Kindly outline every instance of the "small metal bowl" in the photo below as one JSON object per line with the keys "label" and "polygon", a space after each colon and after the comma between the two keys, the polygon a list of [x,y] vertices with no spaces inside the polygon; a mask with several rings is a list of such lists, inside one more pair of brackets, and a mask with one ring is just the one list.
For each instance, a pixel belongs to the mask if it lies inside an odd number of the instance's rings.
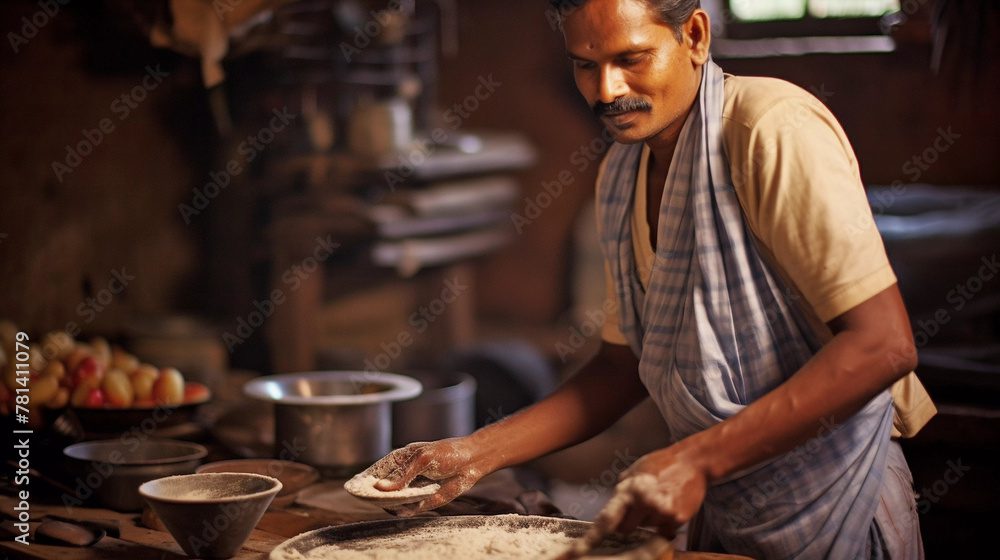
{"label": "small metal bowl", "polygon": [[64,449],[64,454],[72,460],[78,474],[74,487],[77,500],[87,501],[91,496],[103,505],[112,509],[122,511],[138,511],[143,507],[137,488],[145,482],[166,476],[193,473],[201,459],[207,455],[207,448],[198,444],[176,440],[154,439],[141,440],[124,436],[118,439],[90,441],[71,445]]}
{"label": "small metal bowl", "polygon": [[243,388],[249,397],[275,403],[275,456],[280,459],[304,462],[318,468],[326,475],[338,476],[357,472],[391,451],[392,402],[414,398],[423,390],[419,381],[402,375],[359,371],[344,372],[326,371],[278,375],[251,380]]}

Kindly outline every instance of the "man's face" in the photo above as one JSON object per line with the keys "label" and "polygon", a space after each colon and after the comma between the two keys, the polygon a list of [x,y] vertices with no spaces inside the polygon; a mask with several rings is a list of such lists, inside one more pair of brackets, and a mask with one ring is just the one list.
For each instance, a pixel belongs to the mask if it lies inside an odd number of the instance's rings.
{"label": "man's face", "polygon": [[569,56],[573,63],[576,85],[596,114],[620,143],[633,143],[648,140],[664,132],[677,134],[696,95],[700,81],[700,65],[693,56],[689,40],[679,43],[672,28],[658,20],[655,14],[643,0],[589,0],[563,17],[565,42]]}

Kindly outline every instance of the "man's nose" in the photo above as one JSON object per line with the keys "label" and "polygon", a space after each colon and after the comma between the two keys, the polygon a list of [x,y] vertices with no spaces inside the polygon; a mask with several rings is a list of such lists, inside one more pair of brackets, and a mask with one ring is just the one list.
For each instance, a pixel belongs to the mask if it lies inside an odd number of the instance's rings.
{"label": "man's nose", "polygon": [[604,103],[611,103],[626,94],[628,89],[620,69],[612,67],[606,67],[601,70],[599,88],[599,100]]}

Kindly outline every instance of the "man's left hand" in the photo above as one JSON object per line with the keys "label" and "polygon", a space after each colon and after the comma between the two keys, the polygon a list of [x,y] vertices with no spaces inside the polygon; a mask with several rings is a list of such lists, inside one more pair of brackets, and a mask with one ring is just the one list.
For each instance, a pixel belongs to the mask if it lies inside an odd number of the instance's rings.
{"label": "man's left hand", "polygon": [[595,520],[595,527],[605,534],[612,533],[628,534],[641,526],[651,527],[666,538],[673,539],[678,529],[693,518],[699,509],[704,499],[708,483],[707,473],[694,461],[670,447],[645,455],[624,472],[612,498]]}

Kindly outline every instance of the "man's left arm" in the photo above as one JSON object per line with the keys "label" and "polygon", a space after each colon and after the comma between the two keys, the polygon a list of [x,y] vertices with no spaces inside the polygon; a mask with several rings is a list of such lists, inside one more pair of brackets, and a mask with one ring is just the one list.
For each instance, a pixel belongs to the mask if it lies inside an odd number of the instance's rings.
{"label": "man's left arm", "polygon": [[638,487],[631,494],[632,503],[616,512],[606,510],[603,522],[610,528],[628,532],[641,525],[656,526],[663,534],[670,536],[693,517],[700,507],[707,487],[714,482],[753,465],[786,452],[822,433],[832,423],[838,423],[852,416],[875,396],[916,367],[916,353],[908,318],[898,289],[895,284],[831,321],[829,325],[835,334],[832,340],[787,381],[737,414],[709,429],[693,435],[670,447],[648,454],[635,463],[622,477]]}

